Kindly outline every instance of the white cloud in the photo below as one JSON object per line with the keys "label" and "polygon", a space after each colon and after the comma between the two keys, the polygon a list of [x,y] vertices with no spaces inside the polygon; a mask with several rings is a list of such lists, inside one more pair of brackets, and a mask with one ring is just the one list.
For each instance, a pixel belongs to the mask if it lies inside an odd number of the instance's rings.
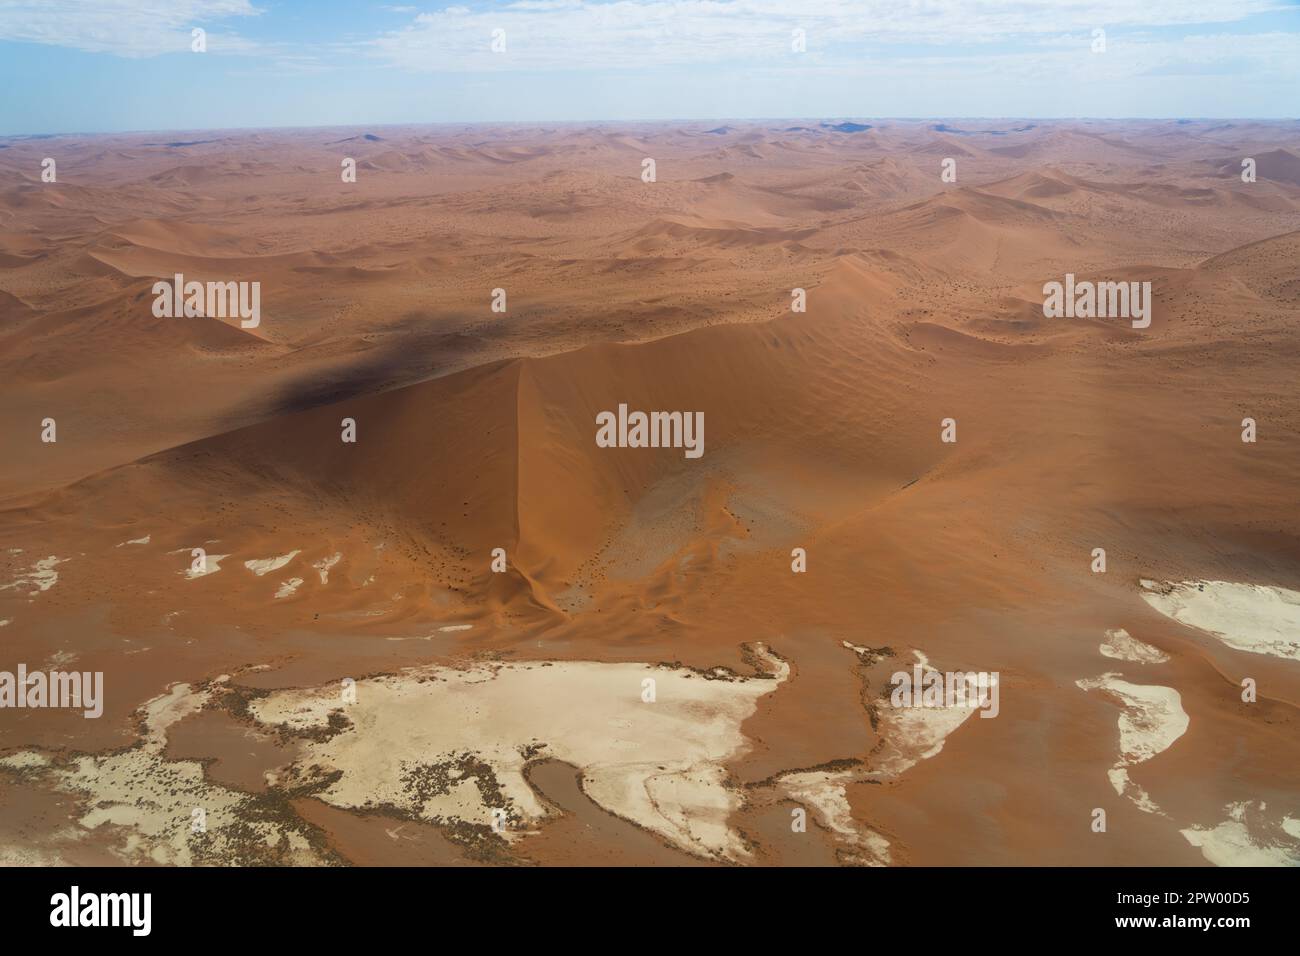
{"label": "white cloud", "polygon": [[[938,72],[949,82],[993,73],[1015,83],[1068,74],[1085,79],[1242,73],[1288,77],[1296,74],[1300,56],[1300,33],[1215,34],[1217,30],[1258,14],[1290,8],[1279,0],[798,0],[518,0],[493,9],[451,5],[423,14],[407,4],[383,7],[390,14],[410,18],[404,27],[367,38],[343,37],[318,44],[252,41],[232,32],[242,19],[276,15],[277,6],[264,11],[243,0],[0,0],[0,39],[36,42],[134,58],[189,51],[193,26],[208,29],[208,52],[258,55],[262,62],[243,70],[282,75],[321,72],[360,53],[409,73],[477,73],[523,71],[591,71],[699,68],[722,63],[756,73],[893,77],[901,81]],[[1108,50],[1104,57],[1089,56],[1092,29],[1107,29]],[[806,31],[807,54],[791,54],[791,30]],[[506,53],[492,53],[493,30],[505,30]]]}
{"label": "white cloud", "polygon": [[233,18],[259,15],[259,11],[246,0],[98,0],[91,2],[72,0],[6,0],[0,3],[0,39],[69,47],[90,52],[137,58],[190,50],[192,28],[201,27],[208,31],[208,53],[255,53],[259,45],[234,35],[213,31],[213,24]]}
{"label": "white cloud", "polygon": [[[367,42],[369,51],[395,66],[415,72],[451,72],[499,70],[571,70],[693,65],[711,62],[769,61],[790,56],[791,30],[797,27],[807,31],[807,60],[862,58],[863,50],[906,44],[977,48],[995,43],[1052,44],[1081,36],[1090,40],[1092,28],[1103,27],[1110,33],[1168,26],[1185,27],[1234,23],[1256,14],[1286,8],[1279,0],[919,0],[908,3],[891,0],[727,0],[518,0],[501,8],[474,10],[458,5],[418,15],[411,24]],[[505,30],[506,53],[492,53],[490,41],[494,30]]]}

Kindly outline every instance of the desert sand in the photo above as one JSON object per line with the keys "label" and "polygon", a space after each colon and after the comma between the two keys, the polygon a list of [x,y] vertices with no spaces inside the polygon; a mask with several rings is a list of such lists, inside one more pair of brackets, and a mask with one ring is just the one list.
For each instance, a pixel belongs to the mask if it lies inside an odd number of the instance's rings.
{"label": "desert sand", "polygon": [[[407,127],[16,137],[0,141],[0,671],[59,667],[104,674],[103,717],[55,707],[0,710],[0,862],[24,864],[1211,865],[1300,863],[1300,391],[1300,123],[1241,121],[796,121]],[[890,675],[912,669],[999,674],[1000,713],[891,707]],[[1065,278],[1150,284],[1151,322],[1044,315],[1044,285]],[[704,452],[597,444],[597,415],[620,408],[703,414]],[[180,275],[197,282],[259,283],[261,318],[156,315],[154,284]],[[45,156],[58,157],[58,182],[40,181]]]}

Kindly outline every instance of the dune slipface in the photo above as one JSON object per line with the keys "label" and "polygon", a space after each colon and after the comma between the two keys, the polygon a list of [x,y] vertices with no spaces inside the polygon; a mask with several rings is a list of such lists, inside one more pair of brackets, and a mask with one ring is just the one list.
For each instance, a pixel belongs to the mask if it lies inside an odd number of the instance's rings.
{"label": "dune slipface", "polygon": [[[1300,411],[1294,373],[1300,346],[1300,126],[1295,123],[811,121],[410,127],[59,137],[59,181],[34,179],[49,140],[0,139],[0,704],[23,711],[0,721],[0,863],[344,866],[359,863],[702,865],[1293,865],[1300,857]],[[102,716],[71,697],[72,675],[103,675]],[[340,156],[355,159],[356,181],[339,180]]]}

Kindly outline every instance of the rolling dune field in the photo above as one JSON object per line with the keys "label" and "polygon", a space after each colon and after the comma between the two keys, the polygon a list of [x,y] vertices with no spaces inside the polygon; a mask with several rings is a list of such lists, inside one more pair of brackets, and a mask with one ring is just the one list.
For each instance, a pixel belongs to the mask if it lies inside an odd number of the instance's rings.
{"label": "rolling dune field", "polygon": [[[1283,121],[763,121],[391,127],[0,138],[0,671],[102,673],[101,715],[30,705],[0,720],[0,862],[12,864],[864,865],[1300,865],[1300,123]],[[1123,314],[1049,314],[1050,284],[1125,283]],[[257,293],[256,315],[173,298],[176,278]],[[899,706],[896,674],[941,679],[969,699]],[[654,443],[632,437],[635,412],[646,413]],[[41,160],[57,151],[58,181],[42,182]]]}

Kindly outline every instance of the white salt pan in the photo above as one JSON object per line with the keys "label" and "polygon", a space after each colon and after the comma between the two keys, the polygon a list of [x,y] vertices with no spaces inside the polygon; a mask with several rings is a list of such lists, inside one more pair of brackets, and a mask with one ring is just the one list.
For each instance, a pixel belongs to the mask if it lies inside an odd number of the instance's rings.
{"label": "white salt pan", "polygon": [[[684,850],[734,862],[751,855],[742,838],[728,826],[730,816],[741,804],[740,793],[729,785],[724,764],[749,746],[739,727],[755,711],[759,697],[776,689],[788,675],[789,667],[757,646],[776,672],[776,677],[710,681],[691,671],[636,663],[550,662],[479,664],[463,669],[430,666],[357,682],[355,702],[343,705],[338,687],[277,691],[250,704],[252,716],[264,723],[302,729],[326,726],[333,711],[344,713],[352,726],[328,739],[311,741],[295,770],[304,775],[343,772],[318,798],[342,808],[389,803],[429,819],[492,825],[492,809],[503,804],[512,823],[501,835],[511,840],[550,812],[523,778],[528,760],[548,755],[581,767],[584,791],[598,804],[659,834]],[[442,768],[443,785],[416,794],[409,775]],[[489,806],[484,795],[489,769],[501,801]],[[655,702],[643,702],[643,680],[655,680]]]}
{"label": "white salt pan", "polygon": [[[880,735],[882,742],[870,770],[855,769],[839,771],[804,771],[782,775],[777,783],[782,792],[791,799],[811,806],[821,823],[838,841],[849,862],[873,866],[887,866],[891,860],[889,840],[871,829],[859,826],[851,816],[846,787],[853,782],[897,777],[920,761],[934,757],[942,751],[946,738],[976,712],[976,708],[957,704],[950,707],[882,707]],[[841,645],[865,660],[872,660],[875,653],[869,648],[842,641]],[[927,674],[935,670],[924,653],[914,649],[915,659]],[[976,686],[963,678],[969,691],[969,700],[985,699]]]}
{"label": "white salt pan", "polygon": [[[165,759],[168,730],[180,720],[204,707],[210,695],[179,683],[142,707],[145,736],[140,745],[100,756],[77,755],[55,762],[43,754],[28,751],[5,758],[5,766],[35,773],[57,789],[76,796],[81,809],[78,830],[54,835],[53,843],[76,842],[88,831],[109,824],[113,850],[124,862],[185,865],[210,861],[194,859],[193,809],[200,808],[205,812],[206,840],[217,860],[229,859],[242,852],[251,834],[272,848],[285,841],[286,855],[280,859],[291,866],[323,863],[308,841],[304,828],[295,823],[267,819],[254,797],[207,782],[201,762]],[[0,847],[0,857],[11,848]]]}
{"label": "white salt pan", "polygon": [[259,577],[283,567],[299,554],[301,550],[295,550],[281,556],[265,559],[256,559],[243,562],[244,566]]}
{"label": "white salt pan", "polygon": [[1277,587],[1218,581],[1189,581],[1162,585],[1143,579],[1143,599],[1155,609],[1181,623],[1210,633],[1233,649],[1300,661],[1300,592]]}
{"label": "white salt pan", "polygon": [[1107,641],[1099,646],[1099,650],[1103,656],[1114,659],[1139,663],[1163,663],[1169,661],[1169,655],[1150,645],[1133,638],[1126,630],[1119,628],[1106,631]]}
{"label": "white salt pan", "polygon": [[283,582],[275,595],[276,600],[292,596],[303,583],[303,579],[298,577],[293,577]]}
{"label": "white salt pan", "polygon": [[337,552],[331,556],[313,563],[313,568],[317,570],[322,584],[328,583],[329,571],[341,560],[342,556],[341,552]]}
{"label": "white salt pan", "polygon": [[47,591],[57,583],[59,575],[54,568],[70,559],[60,559],[52,555],[35,562],[27,571],[22,573],[10,584],[0,586],[0,590],[15,589],[21,587],[33,587],[37,589],[29,593],[34,594]]}
{"label": "white salt pan", "polygon": [[809,805],[816,812],[821,825],[831,832],[839,843],[848,850],[848,862],[871,866],[886,866],[891,861],[889,841],[871,829],[859,826],[853,818],[845,787],[858,776],[852,771],[825,772],[821,770],[787,775],[781,779],[781,788],[790,799]]}
{"label": "white salt pan", "polygon": [[206,554],[201,569],[195,570],[192,566],[181,573],[185,574],[188,579],[194,579],[215,573],[221,570],[219,563],[229,556],[229,554],[218,555],[210,554]]}
{"label": "white salt pan", "polygon": [[1253,837],[1247,826],[1247,813],[1258,817],[1266,807],[1262,802],[1251,803],[1244,801],[1225,806],[1228,819],[1214,827],[1191,827],[1180,831],[1190,844],[1200,849],[1205,859],[1217,866],[1300,866],[1300,826],[1291,818],[1284,818],[1273,838],[1266,841]]}
{"label": "white salt pan", "polygon": [[1118,674],[1109,673],[1095,679],[1077,681],[1076,685],[1085,691],[1100,689],[1119,699],[1123,708],[1118,719],[1120,738],[1120,756],[1108,776],[1117,793],[1122,796],[1127,795],[1142,809],[1148,812],[1160,812],[1145,790],[1130,781],[1126,768],[1148,760],[1167,749],[1187,731],[1190,721],[1182,707],[1180,694],[1172,688],[1152,685],[1135,685],[1121,679]]}

